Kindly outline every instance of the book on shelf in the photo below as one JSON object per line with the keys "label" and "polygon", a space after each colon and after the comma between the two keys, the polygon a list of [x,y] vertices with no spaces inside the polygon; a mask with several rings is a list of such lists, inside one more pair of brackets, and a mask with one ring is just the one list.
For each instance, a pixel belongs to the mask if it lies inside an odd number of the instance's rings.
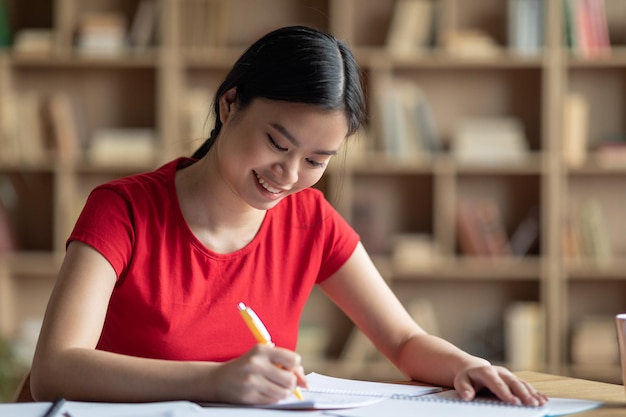
{"label": "book on shelf", "polygon": [[140,49],[150,46],[155,40],[158,19],[159,5],[160,3],[155,0],[141,0],[138,5],[132,20],[128,33],[128,42],[131,47]]}
{"label": "book on shelf", "polygon": [[583,165],[587,159],[587,153],[589,138],[589,105],[587,100],[582,94],[574,92],[570,92],[565,95],[563,106],[563,132],[562,147],[564,160],[568,166],[575,167]]}
{"label": "book on shelf", "polygon": [[15,53],[31,55],[46,56],[50,55],[52,52],[54,44],[54,31],[50,29],[36,28],[25,28],[17,31],[14,36],[13,49]]}
{"label": "book on shelf", "polygon": [[509,243],[512,255],[520,257],[527,255],[531,252],[534,246],[538,243],[539,239],[540,228],[539,207],[533,207],[515,228],[510,237]]}
{"label": "book on shelf", "polygon": [[374,100],[377,107],[377,123],[379,135],[381,139],[380,147],[387,156],[393,159],[406,159],[417,158],[428,159],[435,153],[441,151],[442,147],[441,140],[434,114],[426,95],[416,82],[398,77],[382,77],[375,85]]}
{"label": "book on shelf", "polygon": [[591,198],[586,200],[581,204],[579,216],[580,216],[580,226],[582,241],[582,246],[586,257],[602,264],[610,262],[613,256],[612,245],[600,202],[595,199]]}
{"label": "book on shelf", "polygon": [[156,142],[154,129],[150,128],[107,128],[96,130],[89,141],[89,145],[87,151],[87,156],[90,161],[95,164],[108,166],[137,164],[138,165],[145,165],[153,163],[156,159]]}
{"label": "book on shelf", "polygon": [[563,252],[565,258],[571,261],[576,261],[587,260],[602,265],[608,264],[613,258],[613,250],[608,228],[605,220],[600,202],[593,198],[587,198],[579,203],[578,205],[571,208],[567,216],[562,238]]}
{"label": "book on shelf", "polygon": [[544,5],[542,0],[508,0],[507,8],[508,18],[508,28],[509,48],[517,54],[529,56],[540,54],[543,45],[544,31]]}
{"label": "book on shelf", "polygon": [[426,269],[436,264],[441,260],[435,243],[431,235],[426,233],[404,233],[394,235],[391,239],[391,260],[394,270],[403,271],[407,272]]}
{"label": "book on shelf", "polygon": [[621,167],[626,166],[626,139],[623,135],[619,135],[615,138],[604,140],[596,144],[593,148],[593,159],[600,165],[606,167]]}
{"label": "book on shelf", "polygon": [[115,12],[98,12],[92,11],[83,15],[80,19],[77,31],[76,46],[79,53],[86,55],[108,56],[111,55],[116,56],[126,50],[127,30],[127,25],[126,18],[123,14]]}
{"label": "book on shelf", "polygon": [[585,58],[605,57],[610,55],[611,48],[605,0],[564,0],[565,37],[569,47],[573,54]]}
{"label": "book on shelf", "polygon": [[453,134],[451,144],[451,154],[458,162],[485,165],[497,165],[526,162],[529,151],[522,123],[519,119],[512,117],[476,117],[459,121]]}
{"label": "book on shelf", "polygon": [[460,200],[457,212],[457,229],[459,248],[464,255],[474,256],[489,257],[509,256],[512,252],[505,228],[502,221],[500,209],[495,200],[488,198],[464,198]]}
{"label": "book on shelf", "polygon": [[492,58],[497,56],[501,53],[501,49],[493,37],[484,31],[479,29],[465,29],[463,30],[456,30],[445,33],[442,38],[442,45],[444,50],[450,55],[463,58]]}
{"label": "book on shelf", "polygon": [[54,147],[59,157],[64,160],[73,160],[80,156],[84,139],[81,130],[81,122],[79,112],[79,108],[73,96],[65,92],[58,91],[52,93],[48,98],[48,115]]}
{"label": "book on shelf", "polygon": [[432,39],[434,26],[435,10],[435,6],[433,0],[398,0],[395,3],[387,35],[386,44],[386,49],[392,54],[401,56],[421,53],[429,47]]}
{"label": "book on shelf", "polygon": [[514,371],[519,370],[541,370],[545,361],[545,313],[540,303],[529,301],[519,301],[513,303],[506,308],[504,317],[505,321],[504,334],[505,332],[505,359],[509,368]]}
{"label": "book on shelf", "polygon": [[43,123],[43,99],[42,95],[36,92],[31,91],[20,93],[17,97],[17,107],[19,119],[17,134],[16,139],[19,144],[20,160],[25,163],[32,164],[40,163],[45,159],[47,152],[47,147],[45,139],[45,129]]}
{"label": "book on shelf", "polygon": [[0,255],[6,253],[14,251],[18,247],[15,234],[15,232],[13,229],[12,224],[8,210],[0,199]]}
{"label": "book on shelf", "polygon": [[19,247],[18,240],[18,236],[14,227],[13,215],[15,214],[18,209],[18,195],[15,187],[8,175],[0,175],[0,254],[13,251]]}
{"label": "book on shelf", "polygon": [[12,36],[11,25],[7,5],[7,0],[0,0],[0,49],[6,48],[11,46],[12,40]]}
{"label": "book on shelf", "polygon": [[562,250],[564,258],[570,262],[578,262],[583,257],[582,240],[580,233],[579,224],[576,220],[574,213],[570,211],[566,216],[562,238]]}
{"label": "book on shelf", "polygon": [[9,91],[1,95],[0,96],[0,103],[2,111],[0,113],[0,159],[14,161],[19,159],[19,150],[16,138],[17,137],[18,123],[18,114],[16,93]]}
{"label": "book on shelf", "polygon": [[45,140],[44,128],[42,118],[42,98],[40,94],[32,91],[27,91],[22,93],[6,92],[1,100],[3,104],[2,120],[3,130],[0,139],[0,154],[6,159],[30,165],[40,163],[45,159],[47,150]]}

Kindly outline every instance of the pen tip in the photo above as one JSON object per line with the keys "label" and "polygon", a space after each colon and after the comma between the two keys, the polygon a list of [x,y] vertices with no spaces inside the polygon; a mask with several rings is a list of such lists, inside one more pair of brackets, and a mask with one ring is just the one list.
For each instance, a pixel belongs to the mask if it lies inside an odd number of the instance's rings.
{"label": "pen tip", "polygon": [[246,309],[246,305],[242,302],[241,301],[238,305],[238,309],[241,311],[244,311]]}

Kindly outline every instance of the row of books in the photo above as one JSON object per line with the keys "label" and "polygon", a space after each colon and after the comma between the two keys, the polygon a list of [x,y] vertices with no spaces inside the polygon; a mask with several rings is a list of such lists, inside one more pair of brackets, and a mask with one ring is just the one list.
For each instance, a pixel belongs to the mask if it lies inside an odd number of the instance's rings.
{"label": "row of books", "polygon": [[605,56],[609,55],[611,50],[611,45],[605,4],[605,0],[564,0],[564,6],[565,32],[567,44],[574,54],[587,58]]}
{"label": "row of books", "polygon": [[567,219],[563,236],[563,252],[565,257],[571,261],[590,260],[600,264],[607,264],[613,259],[613,250],[611,240],[601,204],[598,200],[590,198],[583,201],[577,206],[572,208]]}
{"label": "row of books", "polygon": [[3,110],[0,137],[0,154],[4,160],[29,165],[36,165],[47,161],[53,155],[64,161],[75,160],[85,155],[91,162],[105,164],[128,163],[148,163],[154,160],[156,153],[156,144],[154,128],[104,128],[95,130],[90,136],[86,133],[85,120],[82,114],[82,106],[78,99],[67,92],[59,91],[47,94],[29,91],[16,94],[6,94],[2,96]]}
{"label": "row of books", "polygon": [[538,243],[540,230],[539,213],[537,208],[530,209],[526,216],[519,223],[509,237],[498,204],[494,199],[485,197],[477,198],[464,198],[460,200],[457,211],[457,235],[460,253],[469,256],[490,257],[524,256],[534,251]]}
{"label": "row of books", "polygon": [[[402,77],[380,75],[374,84],[373,95],[376,116],[373,120],[374,130],[378,143],[373,144],[374,148],[391,159],[428,159],[446,149],[440,133],[434,112],[426,94],[418,83]],[[448,145],[451,155],[459,162],[486,165],[508,164],[526,161],[529,154],[528,143],[522,122],[517,117],[507,116],[465,118],[458,121],[453,131]]]}
{"label": "row of books", "polygon": [[0,133],[0,147],[2,158],[11,161],[34,165],[42,163],[48,158],[51,151],[55,151],[61,158],[73,158],[80,146],[78,128],[75,122],[74,113],[78,108],[74,108],[71,99],[67,94],[59,92],[46,96],[33,92],[24,92],[19,94],[6,94],[2,96],[3,111],[2,116],[2,124],[3,129]]}
{"label": "row of books", "polygon": [[124,52],[130,47],[137,49],[145,48],[153,44],[156,38],[156,30],[158,19],[158,8],[159,2],[155,0],[140,0],[130,25],[125,15],[117,12],[92,11],[82,15],[78,22],[76,45],[77,51],[83,54],[114,55]]}
{"label": "row of books", "polygon": [[376,114],[378,115],[378,135],[380,139],[379,148],[391,159],[416,158],[428,158],[437,152],[441,151],[443,147],[435,119],[428,99],[419,85],[409,80],[396,77],[382,77],[375,85],[374,99],[377,104]]}
{"label": "row of books", "polygon": [[[497,53],[498,46],[491,36],[477,28],[453,31],[449,33],[437,34],[435,24],[440,5],[431,0],[398,0],[395,4],[386,40],[386,47],[391,54],[398,55],[418,54],[428,50],[438,42],[446,51],[460,55],[481,55]],[[619,0],[563,0],[563,11],[566,43],[573,53],[582,57],[594,57],[607,56],[611,49],[610,28],[614,8],[624,7]],[[542,0],[507,0],[507,24],[508,46],[511,51],[523,55],[535,55],[540,53],[544,44],[546,3]]]}
{"label": "row of books", "polygon": [[[131,19],[121,12],[107,11],[91,11],[80,14],[76,23],[76,51],[82,54],[103,56],[110,55],[116,55],[127,52],[131,48],[135,50],[149,47],[157,41],[157,28],[160,2],[156,0],[140,0]],[[13,33],[11,28],[5,1],[0,0],[0,47],[7,47],[12,46],[16,52],[32,54],[49,54],[54,50],[55,34],[56,30],[52,28],[37,28],[29,27],[21,28]]]}

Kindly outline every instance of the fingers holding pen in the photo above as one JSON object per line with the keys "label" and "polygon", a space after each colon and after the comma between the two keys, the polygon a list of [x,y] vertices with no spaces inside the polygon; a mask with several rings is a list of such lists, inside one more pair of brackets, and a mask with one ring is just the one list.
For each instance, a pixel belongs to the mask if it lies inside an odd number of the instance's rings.
{"label": "fingers holding pen", "polygon": [[299,355],[287,349],[272,347],[268,345],[258,344],[245,354],[238,358],[223,364],[218,372],[221,380],[218,385],[219,395],[223,397],[228,397],[227,401],[234,403],[257,404],[270,404],[291,396],[297,386],[306,386],[306,382],[301,364]]}

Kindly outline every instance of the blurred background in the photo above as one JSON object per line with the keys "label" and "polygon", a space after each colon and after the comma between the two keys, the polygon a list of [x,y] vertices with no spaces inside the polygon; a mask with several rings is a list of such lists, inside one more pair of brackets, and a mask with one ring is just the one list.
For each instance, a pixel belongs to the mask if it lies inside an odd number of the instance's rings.
{"label": "blurred background", "polygon": [[[468,351],[516,370],[537,370],[621,384],[614,315],[626,311],[626,145],[626,1],[609,0],[0,0],[0,345],[0,401],[9,401],[17,382],[29,367],[45,307],[64,253],[65,241],[90,190],[96,185],[121,176],[153,169],[198,147],[211,129],[210,107],[213,93],[243,48],[268,31],[284,25],[303,24],[329,31],[350,44],[362,69],[369,114],[367,126],[350,139],[317,186],[360,235],[363,243],[407,309],[423,327]],[[298,346],[306,370],[344,377],[383,380],[402,378],[338,309],[316,290],[305,308]]]}

